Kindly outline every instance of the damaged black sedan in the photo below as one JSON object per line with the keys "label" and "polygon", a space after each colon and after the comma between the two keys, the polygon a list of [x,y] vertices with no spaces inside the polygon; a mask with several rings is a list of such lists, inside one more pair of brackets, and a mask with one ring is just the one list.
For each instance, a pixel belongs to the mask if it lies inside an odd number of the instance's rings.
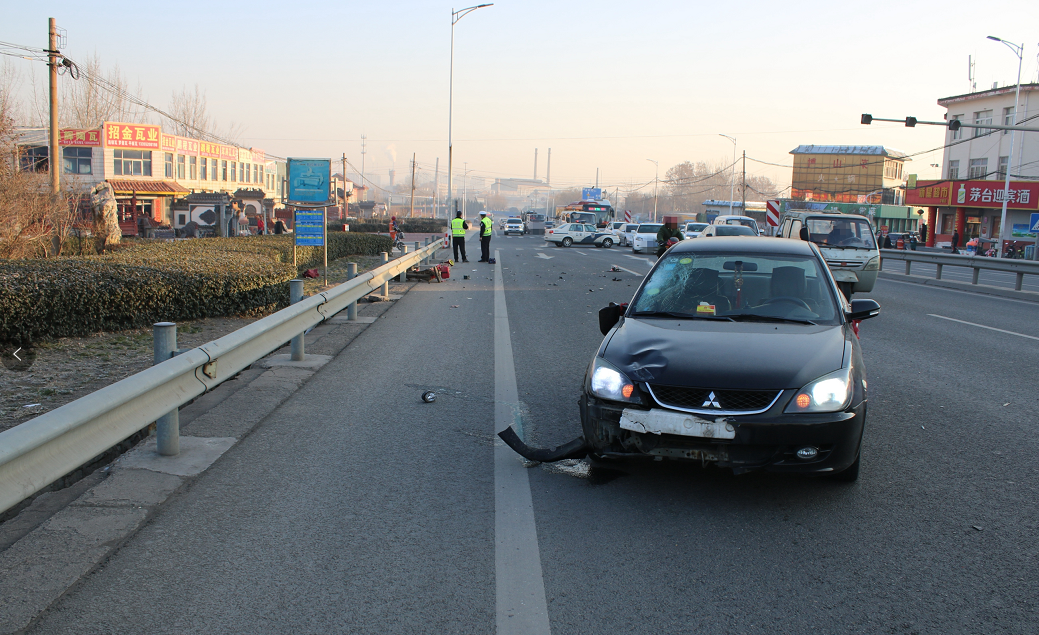
{"label": "damaged black sedan", "polygon": [[587,371],[580,407],[586,448],[593,459],[645,457],[691,460],[731,468],[737,473],[755,470],[819,474],[853,482],[858,476],[867,408],[866,375],[854,322],[879,315],[880,306],[872,300],[845,301],[814,243],[778,238],[720,237],[710,240],[683,241],[669,250],[653,267],[629,305],[611,306],[600,311],[600,326],[606,336]]}

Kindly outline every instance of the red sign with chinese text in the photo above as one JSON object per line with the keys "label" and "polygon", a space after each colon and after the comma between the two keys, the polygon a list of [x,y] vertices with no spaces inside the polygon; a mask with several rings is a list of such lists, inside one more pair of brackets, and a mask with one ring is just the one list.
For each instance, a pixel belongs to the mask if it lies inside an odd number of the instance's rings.
{"label": "red sign with chinese text", "polygon": [[966,181],[956,183],[952,196],[951,205],[956,206],[990,208],[1002,208],[1004,195],[1008,194],[1007,207],[1014,209],[1039,209],[1039,183],[1010,181],[1009,193],[1005,191],[1004,184],[996,181]]}
{"label": "red sign with chinese text", "polygon": [[906,205],[931,206],[948,206],[950,203],[950,198],[952,194],[952,187],[955,182],[947,181],[917,181],[917,188],[908,188],[906,194]]}
{"label": "red sign with chinese text", "polygon": [[160,149],[160,127],[156,125],[138,124],[104,123],[104,146],[112,148],[133,148]]}
{"label": "red sign with chinese text", "polygon": [[61,129],[59,140],[59,145],[64,146],[76,146],[101,147],[101,130]]}

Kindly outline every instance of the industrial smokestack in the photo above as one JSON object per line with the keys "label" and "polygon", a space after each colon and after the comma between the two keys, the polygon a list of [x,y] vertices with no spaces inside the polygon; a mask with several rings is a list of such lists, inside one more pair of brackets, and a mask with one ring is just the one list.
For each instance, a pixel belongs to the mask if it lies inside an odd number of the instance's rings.
{"label": "industrial smokestack", "polygon": [[533,178],[536,182],[537,178],[537,162],[538,150],[539,149],[535,148],[534,161],[534,173]]}
{"label": "industrial smokestack", "polygon": [[546,177],[546,185],[550,187],[550,179],[551,157],[551,148],[548,148],[547,162]]}
{"label": "industrial smokestack", "polygon": [[395,185],[395,170],[390,168],[389,173],[389,184],[391,188]]}

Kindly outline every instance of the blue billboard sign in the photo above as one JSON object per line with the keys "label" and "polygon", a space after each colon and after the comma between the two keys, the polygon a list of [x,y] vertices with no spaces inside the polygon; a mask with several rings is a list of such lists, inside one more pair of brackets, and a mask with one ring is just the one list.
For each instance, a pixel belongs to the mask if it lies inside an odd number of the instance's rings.
{"label": "blue billboard sign", "polygon": [[1039,213],[1031,213],[1030,218],[1029,224],[1030,230],[1029,228],[1030,233],[1039,233]]}
{"label": "blue billboard sign", "polygon": [[287,162],[288,174],[288,201],[295,203],[327,203],[330,199],[331,159],[295,158],[289,158]]}
{"label": "blue billboard sign", "polygon": [[601,200],[602,194],[602,188],[582,188],[582,200]]}
{"label": "blue billboard sign", "polygon": [[325,230],[324,211],[320,209],[298,209],[295,211],[294,232],[296,246],[324,246],[324,234]]}

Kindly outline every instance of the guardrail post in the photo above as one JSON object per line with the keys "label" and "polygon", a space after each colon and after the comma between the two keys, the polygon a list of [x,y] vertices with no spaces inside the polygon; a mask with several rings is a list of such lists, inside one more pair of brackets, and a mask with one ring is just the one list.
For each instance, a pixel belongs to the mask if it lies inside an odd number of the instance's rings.
{"label": "guardrail post", "polygon": [[940,264],[936,264],[936,280],[941,280],[943,265],[939,263]]}
{"label": "guardrail post", "polygon": [[[290,359],[293,361],[303,361],[305,356],[304,345],[304,333],[300,333],[291,339],[291,354]],[[295,279],[290,281],[290,304],[294,304],[299,302],[303,299],[304,287],[304,281],[300,279]]]}
{"label": "guardrail post", "polygon": [[[421,244],[419,241],[415,241],[414,244],[414,249],[417,253],[421,248]],[[420,265],[424,264],[425,257],[424,259],[424,257],[416,264]]]}
{"label": "guardrail post", "polygon": [[973,267],[972,284],[977,285],[979,281],[980,268],[978,267]]}
{"label": "guardrail post", "polygon": [[1023,278],[1024,274],[1023,272],[1017,272],[1016,276],[1015,285],[1015,291],[1021,291],[1023,282]]}
{"label": "guardrail post", "polygon": [[[357,304],[355,300],[347,306],[347,320],[357,320]],[[348,263],[347,268],[347,280],[351,280],[357,277],[357,263]]]}
{"label": "guardrail post", "polygon": [[[406,269],[400,273],[398,278],[399,282],[406,282],[407,278],[406,277],[407,269]],[[404,258],[409,252],[409,248],[407,245],[403,245],[402,248],[401,258]]]}
{"label": "guardrail post", "polygon": [[912,261],[908,259],[905,262],[905,275],[910,275]]}
{"label": "guardrail post", "polygon": [[[179,407],[160,417],[156,421],[157,450],[160,455],[167,456],[175,456],[179,454]],[[153,325],[153,338],[154,366],[172,358],[177,348],[177,337],[176,324],[171,322],[161,322]]]}
{"label": "guardrail post", "polygon": [[[387,298],[389,294],[389,288],[388,281],[383,283],[382,290],[382,297]],[[387,252],[380,252],[382,264],[388,263],[389,258]]]}

